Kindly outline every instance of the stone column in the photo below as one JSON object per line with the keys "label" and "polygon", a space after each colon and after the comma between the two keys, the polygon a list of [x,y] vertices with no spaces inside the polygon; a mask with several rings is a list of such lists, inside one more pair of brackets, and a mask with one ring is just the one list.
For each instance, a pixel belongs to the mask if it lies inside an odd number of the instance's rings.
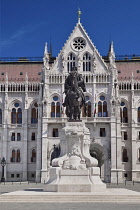
{"label": "stone column", "polygon": [[[1,155],[1,159],[4,157],[6,159],[6,163],[9,163],[11,161],[9,160],[8,159],[7,149],[8,135],[8,119],[7,121],[8,117],[8,110],[6,104],[5,107],[3,110],[3,116],[4,114],[3,119],[3,131],[2,136],[3,134],[2,140],[3,138],[2,144],[2,148],[1,152],[2,151]],[[6,166],[4,168],[4,172],[5,180],[7,180],[8,165],[6,164]]]}
{"label": "stone column", "polygon": [[41,181],[41,160],[42,162],[41,154],[42,150],[41,152],[42,140],[41,142],[42,138],[41,140],[42,136],[42,106],[39,102],[38,112],[39,116],[38,117],[38,125],[37,140],[37,147],[36,152],[37,150],[36,166],[36,181],[39,182]]}
{"label": "stone column", "polygon": [[21,160],[23,164],[23,174],[22,181],[27,181],[28,177],[27,179],[27,173],[28,171],[27,166],[28,162],[27,151],[28,150],[27,145],[27,128],[28,130],[27,123],[27,115],[28,117],[27,109],[24,109],[23,113],[22,114],[22,118],[23,134],[23,144],[21,156]]}
{"label": "stone column", "polygon": [[41,177],[41,183],[44,183],[44,181],[46,182],[48,178],[48,167],[47,160],[48,162],[47,158],[47,154],[48,144],[47,136],[48,128],[47,119],[48,118],[44,117],[42,119],[42,162]]}

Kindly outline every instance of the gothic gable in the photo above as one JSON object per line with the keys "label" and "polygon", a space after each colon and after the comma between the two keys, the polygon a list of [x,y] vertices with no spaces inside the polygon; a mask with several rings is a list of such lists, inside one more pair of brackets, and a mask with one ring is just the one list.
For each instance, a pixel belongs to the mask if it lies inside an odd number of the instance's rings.
{"label": "gothic gable", "polygon": [[[77,66],[79,72],[86,71],[91,71],[100,73],[104,73],[109,70],[108,69],[108,68],[94,45],[90,39],[88,35],[81,24],[82,23],[77,23],[76,27],[75,28],[66,42],[64,46],[58,55],[54,64],[52,68],[53,72],[61,72],[59,73],[65,72],[65,73],[69,71],[72,66]],[[85,67],[85,70],[83,66],[84,65],[83,62],[86,60],[90,62],[90,67]],[[85,65],[87,65],[86,62]]]}

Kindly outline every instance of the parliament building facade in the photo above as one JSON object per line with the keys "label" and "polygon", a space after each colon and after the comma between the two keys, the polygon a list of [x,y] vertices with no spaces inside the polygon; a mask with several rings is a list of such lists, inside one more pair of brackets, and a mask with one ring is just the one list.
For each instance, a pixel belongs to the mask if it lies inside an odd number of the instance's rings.
{"label": "parliament building facade", "polygon": [[[64,88],[65,80],[72,68],[76,66],[79,73],[83,76],[86,87],[85,98],[87,102],[87,117],[82,109],[80,117],[90,131],[90,155],[98,159],[98,165],[100,168],[100,174],[102,181],[115,183],[127,180],[133,180],[140,181],[140,57],[135,56],[129,57],[115,58],[113,43],[110,44],[108,55],[106,57],[102,57],[91,40],[79,20],[73,31],[56,58],[52,57],[47,48],[47,43],[45,46],[43,61],[21,58],[17,60],[0,59],[0,161],[3,157],[7,160],[4,169],[4,174],[7,181],[28,181],[47,182],[49,175],[49,171],[52,159],[59,156],[61,149],[59,145],[60,140],[59,133],[67,121],[67,117],[65,113],[65,107],[61,106],[65,99]],[[2,175],[2,168],[0,165],[0,178]]]}

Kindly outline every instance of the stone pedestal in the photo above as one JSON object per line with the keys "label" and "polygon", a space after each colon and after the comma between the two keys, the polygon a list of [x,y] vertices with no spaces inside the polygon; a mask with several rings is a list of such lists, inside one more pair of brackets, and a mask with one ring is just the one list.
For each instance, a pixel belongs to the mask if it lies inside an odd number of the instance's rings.
{"label": "stone pedestal", "polygon": [[50,178],[46,186],[46,191],[57,192],[92,192],[95,190],[101,190],[106,188],[106,185],[101,181],[99,176],[100,172],[99,168],[97,167],[98,161],[94,158],[90,156],[89,152],[90,140],[90,136],[89,129],[85,127],[85,124],[81,122],[68,122],[65,127],[61,130],[60,135],[60,142],[61,152],[60,156],[52,161],[52,166],[50,169]]}

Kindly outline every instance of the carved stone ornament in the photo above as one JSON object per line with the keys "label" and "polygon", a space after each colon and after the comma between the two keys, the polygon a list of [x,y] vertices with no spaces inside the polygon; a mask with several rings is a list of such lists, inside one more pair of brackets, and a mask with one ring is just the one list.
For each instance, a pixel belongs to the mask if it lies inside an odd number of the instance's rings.
{"label": "carved stone ornament", "polygon": [[98,162],[95,158],[91,157],[89,153],[90,141],[90,136],[89,129],[85,127],[84,123],[80,122],[78,122],[72,123],[68,122],[65,127],[61,130],[60,135],[60,142],[61,152],[60,156],[52,161],[52,166],[55,167],[69,168],[69,169],[74,170],[82,169],[83,170],[89,167],[96,166],[97,166]]}

